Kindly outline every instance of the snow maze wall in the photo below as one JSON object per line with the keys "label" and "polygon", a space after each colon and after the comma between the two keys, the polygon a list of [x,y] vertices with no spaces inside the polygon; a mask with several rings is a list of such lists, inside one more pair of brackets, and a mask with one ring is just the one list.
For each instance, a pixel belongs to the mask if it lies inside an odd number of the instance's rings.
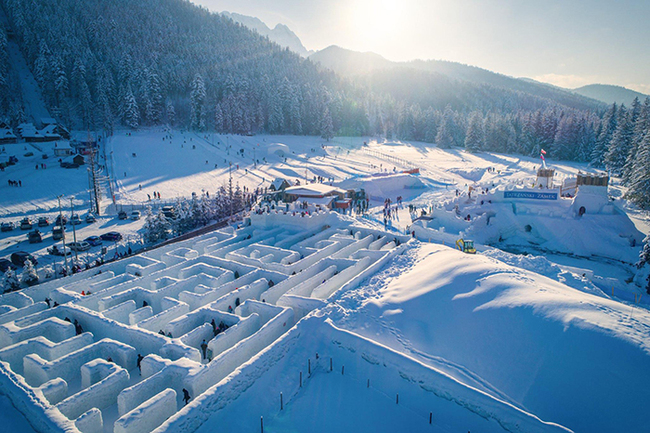
{"label": "snow maze wall", "polygon": [[[349,223],[334,214],[321,214],[308,217],[275,214],[254,216],[252,225],[236,230],[229,228],[157,249],[103,266],[62,280],[52,281],[0,297],[0,388],[40,431],[123,432],[151,432],[184,407],[184,389],[193,401],[272,344],[311,311],[323,307],[334,293],[353,288],[402,250],[409,239]],[[56,307],[48,307],[45,298],[57,303]]]}

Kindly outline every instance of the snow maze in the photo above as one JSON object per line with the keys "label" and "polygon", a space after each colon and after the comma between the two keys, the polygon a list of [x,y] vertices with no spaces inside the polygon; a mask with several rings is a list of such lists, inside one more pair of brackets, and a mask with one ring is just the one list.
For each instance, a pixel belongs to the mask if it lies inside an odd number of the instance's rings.
{"label": "snow maze", "polygon": [[[332,296],[355,287],[403,249],[410,238],[355,225],[332,213],[318,213],[307,216],[275,213],[251,216],[252,224],[237,230],[229,228],[160,248],[60,280],[52,281],[0,297],[0,387],[39,431],[124,432],[151,432],[184,408],[184,389],[193,401],[272,344],[309,313],[324,307]],[[58,305],[48,308],[45,298]]]}

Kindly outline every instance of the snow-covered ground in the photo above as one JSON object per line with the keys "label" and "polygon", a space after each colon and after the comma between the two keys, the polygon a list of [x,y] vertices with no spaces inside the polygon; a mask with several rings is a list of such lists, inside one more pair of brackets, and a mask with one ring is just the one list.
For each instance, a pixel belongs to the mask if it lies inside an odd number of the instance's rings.
{"label": "snow-covered ground", "polygon": [[[337,138],[329,142],[315,137],[205,135],[159,128],[132,132],[120,131],[101,144],[100,159],[106,178],[102,214],[96,223],[77,225],[77,240],[115,230],[125,235],[124,243],[108,245],[108,257],[139,241],[144,221],[118,221],[114,213],[216,190],[229,181],[251,189],[268,187],[275,178],[304,182],[319,176],[343,188],[363,188],[371,198],[368,215],[344,217],[322,214],[305,217],[277,214],[253,215],[253,226],[234,231],[227,229],[105,265],[102,275],[93,270],[0,297],[0,359],[13,404],[27,415],[51,421],[31,422],[38,430],[59,431],[63,428],[93,431],[101,414],[103,431],[209,432],[226,427],[228,431],[274,431],[427,431],[433,428],[442,431],[644,431],[643,403],[648,400],[650,339],[649,297],[632,281],[641,241],[649,226],[647,214],[622,200],[624,189],[613,179],[605,212],[576,216],[571,198],[551,202],[499,201],[498,190],[531,186],[540,161],[527,157],[436,149],[425,143],[377,142],[369,138]],[[17,222],[23,215],[56,217],[61,194],[69,216],[70,195],[81,216],[88,212],[87,170],[60,168],[52,156],[43,161],[40,153],[53,153],[53,143],[8,145],[1,157],[16,155],[20,162],[0,173],[0,219]],[[44,264],[53,263],[44,250],[52,245],[51,232],[41,244],[28,244],[25,230],[0,234],[0,257],[19,250],[34,252]],[[76,379],[82,370],[106,397],[98,413],[78,401],[91,391]],[[585,164],[550,162],[558,182],[590,170]],[[475,239],[478,255],[462,254],[453,245],[459,237]],[[28,406],[18,390],[47,394],[40,407]],[[209,318],[225,320],[232,328],[215,339]],[[215,357],[212,363],[201,359],[200,342],[205,337]],[[79,319],[87,333],[77,336],[63,318]],[[394,218],[384,223],[384,200],[391,199]],[[134,364],[137,352],[144,356],[142,377]],[[62,305],[48,310],[43,301],[46,296]],[[431,220],[412,222],[424,209]],[[182,389],[190,390],[191,400],[185,408]],[[22,180],[23,187],[9,187],[7,180]],[[114,207],[108,191],[109,181],[118,205]],[[51,415],[56,404],[66,417]],[[230,313],[236,297],[243,305]],[[88,254],[94,257],[102,247],[93,247]],[[155,191],[162,200],[149,201]],[[80,295],[91,287],[92,297]],[[417,167],[420,174],[403,173]],[[34,166],[50,162],[46,170]],[[42,338],[32,334],[40,326]]]}

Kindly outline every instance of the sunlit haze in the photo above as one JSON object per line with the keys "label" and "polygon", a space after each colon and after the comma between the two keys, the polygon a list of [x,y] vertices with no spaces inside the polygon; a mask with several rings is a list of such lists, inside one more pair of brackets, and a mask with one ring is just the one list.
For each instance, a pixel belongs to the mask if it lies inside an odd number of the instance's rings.
{"label": "sunlit haze", "polygon": [[569,88],[595,83],[621,85],[650,94],[650,27],[646,24],[650,13],[650,2],[646,1],[553,0],[545,1],[483,1],[461,0],[452,1],[382,0],[315,0],[311,1],[289,0],[251,0],[244,2],[236,0],[192,0],[214,11],[229,11],[258,17],[272,28],[278,23],[286,24],[297,34],[307,49],[319,50],[333,44],[356,51],[372,51],[392,60],[432,59],[449,60],[477,66],[516,77],[527,77]]}

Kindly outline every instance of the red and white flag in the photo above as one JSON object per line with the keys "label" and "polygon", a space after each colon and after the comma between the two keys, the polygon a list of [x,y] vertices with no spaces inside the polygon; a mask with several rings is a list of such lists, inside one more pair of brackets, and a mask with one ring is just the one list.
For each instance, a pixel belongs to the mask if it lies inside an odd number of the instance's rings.
{"label": "red and white flag", "polygon": [[541,153],[545,155],[546,153],[547,152],[543,149],[541,149]]}

